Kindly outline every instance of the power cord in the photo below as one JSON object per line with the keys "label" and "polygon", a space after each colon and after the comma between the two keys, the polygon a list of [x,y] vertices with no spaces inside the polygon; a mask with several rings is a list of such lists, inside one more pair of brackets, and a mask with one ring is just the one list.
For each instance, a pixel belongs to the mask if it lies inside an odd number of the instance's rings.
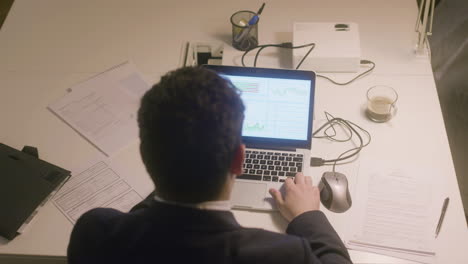
{"label": "power cord", "polygon": [[328,80],[333,83],[337,85],[346,85],[351,83],[357,79],[363,76],[372,71],[375,67],[376,66],[375,63],[369,60],[361,60],[360,63],[361,65],[372,64],[372,65],[369,69],[362,73],[358,75],[352,79],[346,82],[342,83],[337,82],[326,76],[317,74],[317,77],[320,77]]}
{"label": "power cord", "polygon": [[[340,118],[336,118],[327,112],[324,113],[328,121],[313,133],[313,138],[325,138],[332,141],[339,142],[346,142],[351,140],[355,133],[360,142],[360,146],[347,150],[339,155],[336,159],[331,159],[327,160],[317,157],[311,157],[310,166],[315,167],[326,165],[333,165],[333,173],[335,170],[335,168],[338,162],[346,160],[358,155],[361,150],[365,147],[370,144],[371,140],[371,136],[369,132],[358,125],[348,120]],[[347,131],[349,135],[347,138],[341,139],[336,138],[337,135],[335,127],[337,125],[343,128]],[[365,133],[368,139],[366,143],[365,143],[360,133],[355,128]],[[316,135],[324,129],[323,136]],[[329,130],[332,130],[334,134],[330,134]],[[347,153],[352,152],[351,155]]]}
{"label": "power cord", "polygon": [[[257,65],[258,58],[262,50],[269,47],[273,47],[291,49],[296,49],[300,48],[311,47],[310,48],[295,68],[297,71],[302,64],[309,55],[312,52],[316,45],[315,43],[310,43],[303,45],[297,46],[293,46],[291,42],[286,42],[279,44],[271,44],[259,45],[244,52],[241,58],[242,67],[246,67],[245,62],[245,56],[253,50],[258,49],[254,58],[253,67],[256,67]],[[371,72],[375,68],[376,64],[369,60],[361,60],[359,64],[364,65],[370,64],[372,65],[369,69],[350,80],[346,82],[337,82],[330,78],[326,76],[317,74],[317,77],[320,77],[326,79],[331,82],[337,85],[346,85],[351,83],[361,77]]]}
{"label": "power cord", "polygon": [[300,67],[304,60],[305,60],[315,47],[315,43],[311,43],[303,45],[297,46],[292,46],[292,42],[284,42],[286,43],[276,44],[271,44],[259,45],[244,52],[242,56],[241,61],[243,67],[246,67],[245,62],[245,56],[250,52],[253,50],[258,49],[255,56],[254,60],[253,67],[257,67],[256,66],[260,52],[264,49],[269,47],[273,47],[291,49],[295,49],[307,47],[311,47],[309,50],[298,64],[296,67],[296,71]]}

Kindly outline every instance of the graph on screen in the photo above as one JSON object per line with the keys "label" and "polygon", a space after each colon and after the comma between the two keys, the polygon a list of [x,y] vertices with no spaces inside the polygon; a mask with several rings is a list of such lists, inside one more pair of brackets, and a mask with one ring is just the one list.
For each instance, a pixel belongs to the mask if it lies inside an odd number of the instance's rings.
{"label": "graph on screen", "polygon": [[311,85],[310,81],[306,80],[298,80],[274,78],[268,78],[237,76],[224,75],[241,91],[242,99],[246,107],[245,118],[243,126],[243,136],[286,139],[303,140],[307,139],[309,116]]}
{"label": "graph on screen", "polygon": [[271,94],[275,96],[284,96],[288,97],[293,96],[306,96],[308,95],[308,91],[301,88],[296,87],[292,86],[294,87],[275,87],[271,89]]}
{"label": "graph on screen", "polygon": [[258,93],[259,91],[259,84],[254,82],[243,82],[239,81],[237,82],[233,82],[234,86],[235,86],[244,93]]}
{"label": "graph on screen", "polygon": [[266,130],[264,129],[267,129],[266,123],[264,122],[259,121],[255,122],[248,122],[244,123],[244,129],[245,131],[256,132],[261,132]]}

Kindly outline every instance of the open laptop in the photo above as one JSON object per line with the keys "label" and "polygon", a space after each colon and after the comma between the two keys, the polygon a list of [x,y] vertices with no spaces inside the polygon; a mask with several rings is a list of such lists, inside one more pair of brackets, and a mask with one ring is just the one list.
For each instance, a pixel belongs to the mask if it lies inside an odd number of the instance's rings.
{"label": "open laptop", "polygon": [[274,201],[268,191],[270,187],[280,189],[286,177],[293,177],[296,173],[304,170],[309,164],[312,135],[312,129],[315,83],[315,72],[309,71],[223,66],[205,65],[204,67],[215,71],[223,77],[230,80],[241,92],[241,97],[246,108],[242,134],[243,143],[247,146],[244,163],[244,173],[236,179],[231,199],[234,208],[253,210],[275,210]]}

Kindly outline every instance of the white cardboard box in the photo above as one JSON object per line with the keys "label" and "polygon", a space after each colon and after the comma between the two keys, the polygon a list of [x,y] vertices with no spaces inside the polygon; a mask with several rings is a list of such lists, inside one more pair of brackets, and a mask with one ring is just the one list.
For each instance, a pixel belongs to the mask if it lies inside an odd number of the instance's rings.
{"label": "white cardboard box", "polygon": [[[317,72],[357,72],[359,68],[361,55],[359,31],[358,24],[354,23],[311,23],[295,22],[293,28],[293,45],[298,46],[311,43],[315,43],[315,47],[299,68],[305,70],[313,70]],[[309,47],[293,49],[293,65],[297,65],[309,50]]]}

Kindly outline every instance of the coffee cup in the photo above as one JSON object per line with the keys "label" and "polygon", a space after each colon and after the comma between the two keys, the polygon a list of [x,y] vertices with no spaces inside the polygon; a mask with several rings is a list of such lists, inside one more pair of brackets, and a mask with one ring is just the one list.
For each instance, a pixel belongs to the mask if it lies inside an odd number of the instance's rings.
{"label": "coffee cup", "polygon": [[396,105],[397,100],[398,96],[397,92],[392,88],[388,86],[381,85],[377,85],[372,87],[368,89],[367,94],[367,105],[366,114],[369,119],[375,122],[386,122],[390,120],[395,115],[397,110]]}

